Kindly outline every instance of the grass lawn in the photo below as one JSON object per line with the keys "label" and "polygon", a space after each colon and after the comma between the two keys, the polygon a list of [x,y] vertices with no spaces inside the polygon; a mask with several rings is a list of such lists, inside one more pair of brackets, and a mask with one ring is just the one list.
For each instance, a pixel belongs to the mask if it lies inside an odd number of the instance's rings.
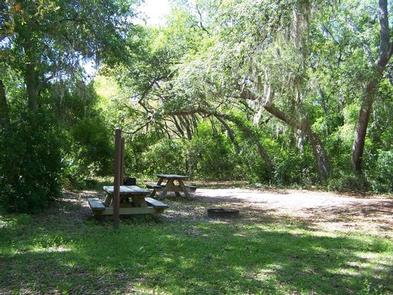
{"label": "grass lawn", "polygon": [[[123,220],[119,231],[114,232],[110,221],[98,222],[80,215],[80,204],[63,200],[47,212],[39,215],[0,215],[0,294],[15,293],[68,293],[122,294],[126,293],[143,294],[337,294],[393,294],[393,243],[391,238],[372,236],[367,233],[334,232],[318,230],[299,220],[280,218],[259,214],[255,217],[228,221],[210,220],[202,216],[196,218],[186,214],[180,218],[162,217],[158,219],[142,218]],[[169,205],[186,213],[195,208],[203,208],[202,201],[168,200]]]}

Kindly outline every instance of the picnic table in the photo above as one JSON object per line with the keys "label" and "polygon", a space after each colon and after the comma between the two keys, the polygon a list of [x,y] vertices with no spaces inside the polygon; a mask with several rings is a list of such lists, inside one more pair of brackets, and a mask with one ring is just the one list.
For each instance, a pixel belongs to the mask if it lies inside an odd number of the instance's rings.
{"label": "picnic table", "polygon": [[[157,214],[163,212],[168,206],[160,201],[150,197],[148,197],[151,193],[151,191],[147,189],[141,188],[135,185],[133,186],[126,186],[122,185],[120,188],[120,203],[119,214],[122,215],[147,214]],[[108,215],[113,215],[113,202],[114,186],[104,186],[103,189],[106,193],[105,201],[101,201],[100,199],[96,198],[89,198],[88,201],[91,208],[95,216]]]}
{"label": "picnic table", "polygon": [[157,184],[148,184],[147,187],[154,190],[150,196],[154,196],[157,192],[157,191],[161,191],[160,197],[165,197],[168,192],[174,192],[178,197],[182,191],[186,197],[190,197],[189,191],[195,191],[197,187],[183,184],[185,179],[186,181],[189,177],[184,175],[172,174],[157,174],[158,179]]}

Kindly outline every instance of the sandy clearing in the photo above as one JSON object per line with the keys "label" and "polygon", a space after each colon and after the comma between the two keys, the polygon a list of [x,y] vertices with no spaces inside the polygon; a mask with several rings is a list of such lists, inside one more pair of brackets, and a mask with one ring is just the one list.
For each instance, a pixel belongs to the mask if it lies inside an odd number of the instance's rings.
{"label": "sandy clearing", "polygon": [[244,213],[251,211],[277,216],[293,217],[304,221],[324,230],[355,231],[359,231],[384,236],[393,237],[393,199],[379,197],[361,197],[341,195],[333,192],[326,192],[303,190],[263,190],[239,188],[209,189],[205,188],[199,188],[195,194],[195,197],[215,207],[222,205],[226,207],[231,206],[241,209]]}
{"label": "sandy clearing", "polygon": [[310,209],[319,209],[337,207],[355,206],[358,205],[368,206],[374,204],[381,204],[385,202],[393,204],[393,200],[389,199],[373,198],[360,198],[344,196],[331,192],[322,192],[303,190],[263,191],[259,190],[236,188],[229,189],[198,189],[194,196],[205,198],[211,198],[224,201],[245,202],[265,208],[288,211],[286,210],[306,211]]}

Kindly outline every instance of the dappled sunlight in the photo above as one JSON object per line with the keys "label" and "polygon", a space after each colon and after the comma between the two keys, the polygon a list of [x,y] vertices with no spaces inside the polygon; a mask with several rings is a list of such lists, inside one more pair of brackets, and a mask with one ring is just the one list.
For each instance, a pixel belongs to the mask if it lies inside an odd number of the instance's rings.
{"label": "dappled sunlight", "polygon": [[[336,236],[326,236],[304,229],[297,229],[295,223],[288,226],[277,224],[272,228],[263,224],[245,224],[216,220],[209,221],[202,220],[189,224],[124,224],[118,233],[100,225],[91,225],[84,230],[83,238],[71,232],[58,239],[60,245],[37,248],[14,257],[18,261],[29,260],[30,267],[38,265],[43,257],[55,272],[55,277],[60,278],[71,272],[74,280],[82,276],[88,280],[101,277],[99,285],[104,290],[143,290],[147,292],[154,290],[161,293],[192,292],[203,292],[203,290],[219,290],[224,293],[234,290],[249,289],[252,293],[258,290],[269,290],[277,284],[286,290],[295,290],[299,288],[310,291],[316,287],[323,291],[334,280],[338,286],[350,286],[365,275],[369,276],[375,272],[388,271],[391,265],[387,265],[383,268],[371,267],[373,261],[381,258],[372,251],[365,252],[368,243],[377,250],[381,248],[372,240],[365,242],[350,237]],[[46,284],[49,277],[30,276],[20,280],[26,284],[31,284],[33,279],[39,283]],[[357,266],[369,270],[371,274],[355,274]],[[300,277],[306,274],[312,278],[309,284]],[[117,281],[116,285],[104,285],[109,279]],[[339,272],[344,262],[350,270]],[[44,240],[37,235],[32,241]],[[23,264],[17,263],[18,267],[23,269]],[[322,281],[318,281],[318,277],[325,277]],[[24,248],[31,242],[25,241]],[[375,279],[380,277],[375,273]]]}
{"label": "dappled sunlight", "polygon": [[[1,250],[6,262],[15,261],[14,266],[9,270],[0,267],[5,278],[16,272],[22,273],[31,268],[39,268],[43,271],[23,277],[18,275],[18,282],[32,289],[47,285],[50,290],[62,289],[73,281],[76,293],[85,290],[98,290],[109,293],[116,290],[146,293],[153,292],[165,294],[182,293],[228,293],[234,290],[247,290],[251,293],[263,291],[275,293],[292,293],[296,290],[307,292],[318,290],[322,293],[329,293],[332,287],[338,290],[358,290],[365,278],[374,285],[386,285],[393,267],[393,261],[388,258],[393,242],[360,232],[345,232],[322,228],[319,223],[288,213],[282,214],[277,211],[257,208],[246,200],[224,199],[219,201],[213,197],[196,196],[191,200],[183,200],[170,196],[166,201],[171,209],[157,219],[140,218],[122,220],[119,232],[113,232],[111,219],[98,222],[91,219],[84,212],[85,196],[72,197],[72,203],[63,198],[50,210],[48,216],[23,217],[18,220],[10,219],[8,227],[2,229],[10,238],[14,251]],[[240,218],[230,219],[209,219],[205,210],[214,206],[240,209]],[[19,232],[29,231],[30,235],[22,235],[22,239],[17,238]],[[19,224],[18,230],[10,224]],[[86,281],[93,287],[86,288]],[[50,283],[53,277],[58,283]],[[13,285],[15,289],[22,285]],[[267,201],[263,206],[270,206]]]}
{"label": "dappled sunlight", "polygon": [[210,203],[214,208],[219,206],[239,209],[242,219],[252,222],[257,222],[262,218],[275,220],[275,222],[281,219],[286,222],[290,222],[295,219],[297,223],[303,221],[307,228],[324,232],[329,231],[354,232],[367,232],[376,235],[388,235],[393,237],[393,200],[389,199],[368,197],[345,196],[330,192],[324,192],[301,190],[285,190],[284,193],[268,190],[264,191],[252,189],[252,190],[243,188],[227,189],[222,188],[220,189],[204,189],[198,190],[197,197],[208,206]]}
{"label": "dappled sunlight", "polygon": [[393,0],[353,0],[331,1],[287,0],[2,0],[0,8],[0,294],[189,294],[193,295],[250,294],[393,294],[393,194],[393,94]]}
{"label": "dappled sunlight", "polygon": [[29,250],[23,251],[23,253],[29,252],[42,253],[48,253],[61,252],[59,253],[65,252],[69,252],[73,250],[69,247],[63,246],[58,246],[56,247],[46,247],[48,248],[35,247]]}

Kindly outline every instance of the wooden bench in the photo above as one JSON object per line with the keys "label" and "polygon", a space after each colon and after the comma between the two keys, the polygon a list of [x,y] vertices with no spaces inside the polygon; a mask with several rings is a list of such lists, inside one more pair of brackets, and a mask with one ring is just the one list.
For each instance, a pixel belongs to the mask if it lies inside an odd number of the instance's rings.
{"label": "wooden bench", "polygon": [[106,208],[104,204],[100,199],[96,198],[88,198],[88,202],[90,207],[93,212],[101,212],[105,210]]}
{"label": "wooden bench", "polygon": [[149,183],[145,185],[147,186],[146,187],[149,189],[161,190],[165,188],[165,185],[161,185]]}
{"label": "wooden bench", "polygon": [[146,197],[145,200],[148,205],[150,205],[156,209],[159,213],[164,211],[164,209],[168,208],[168,205],[160,201],[150,197]]}
{"label": "wooden bench", "polygon": [[[158,191],[162,191],[165,187],[165,185],[152,184],[150,183],[148,184],[146,184],[146,186],[148,189],[152,189]],[[195,192],[197,188],[195,185],[185,185],[186,189],[190,191],[191,192]]]}
{"label": "wooden bench", "polygon": [[[146,205],[142,207],[119,207],[119,215],[130,215],[145,214],[149,214],[156,215],[163,212],[169,206],[162,202],[150,197],[145,197]],[[105,206],[104,202],[97,198],[88,198],[88,202],[91,209],[95,217],[104,216],[108,216],[113,215],[113,206]]]}

